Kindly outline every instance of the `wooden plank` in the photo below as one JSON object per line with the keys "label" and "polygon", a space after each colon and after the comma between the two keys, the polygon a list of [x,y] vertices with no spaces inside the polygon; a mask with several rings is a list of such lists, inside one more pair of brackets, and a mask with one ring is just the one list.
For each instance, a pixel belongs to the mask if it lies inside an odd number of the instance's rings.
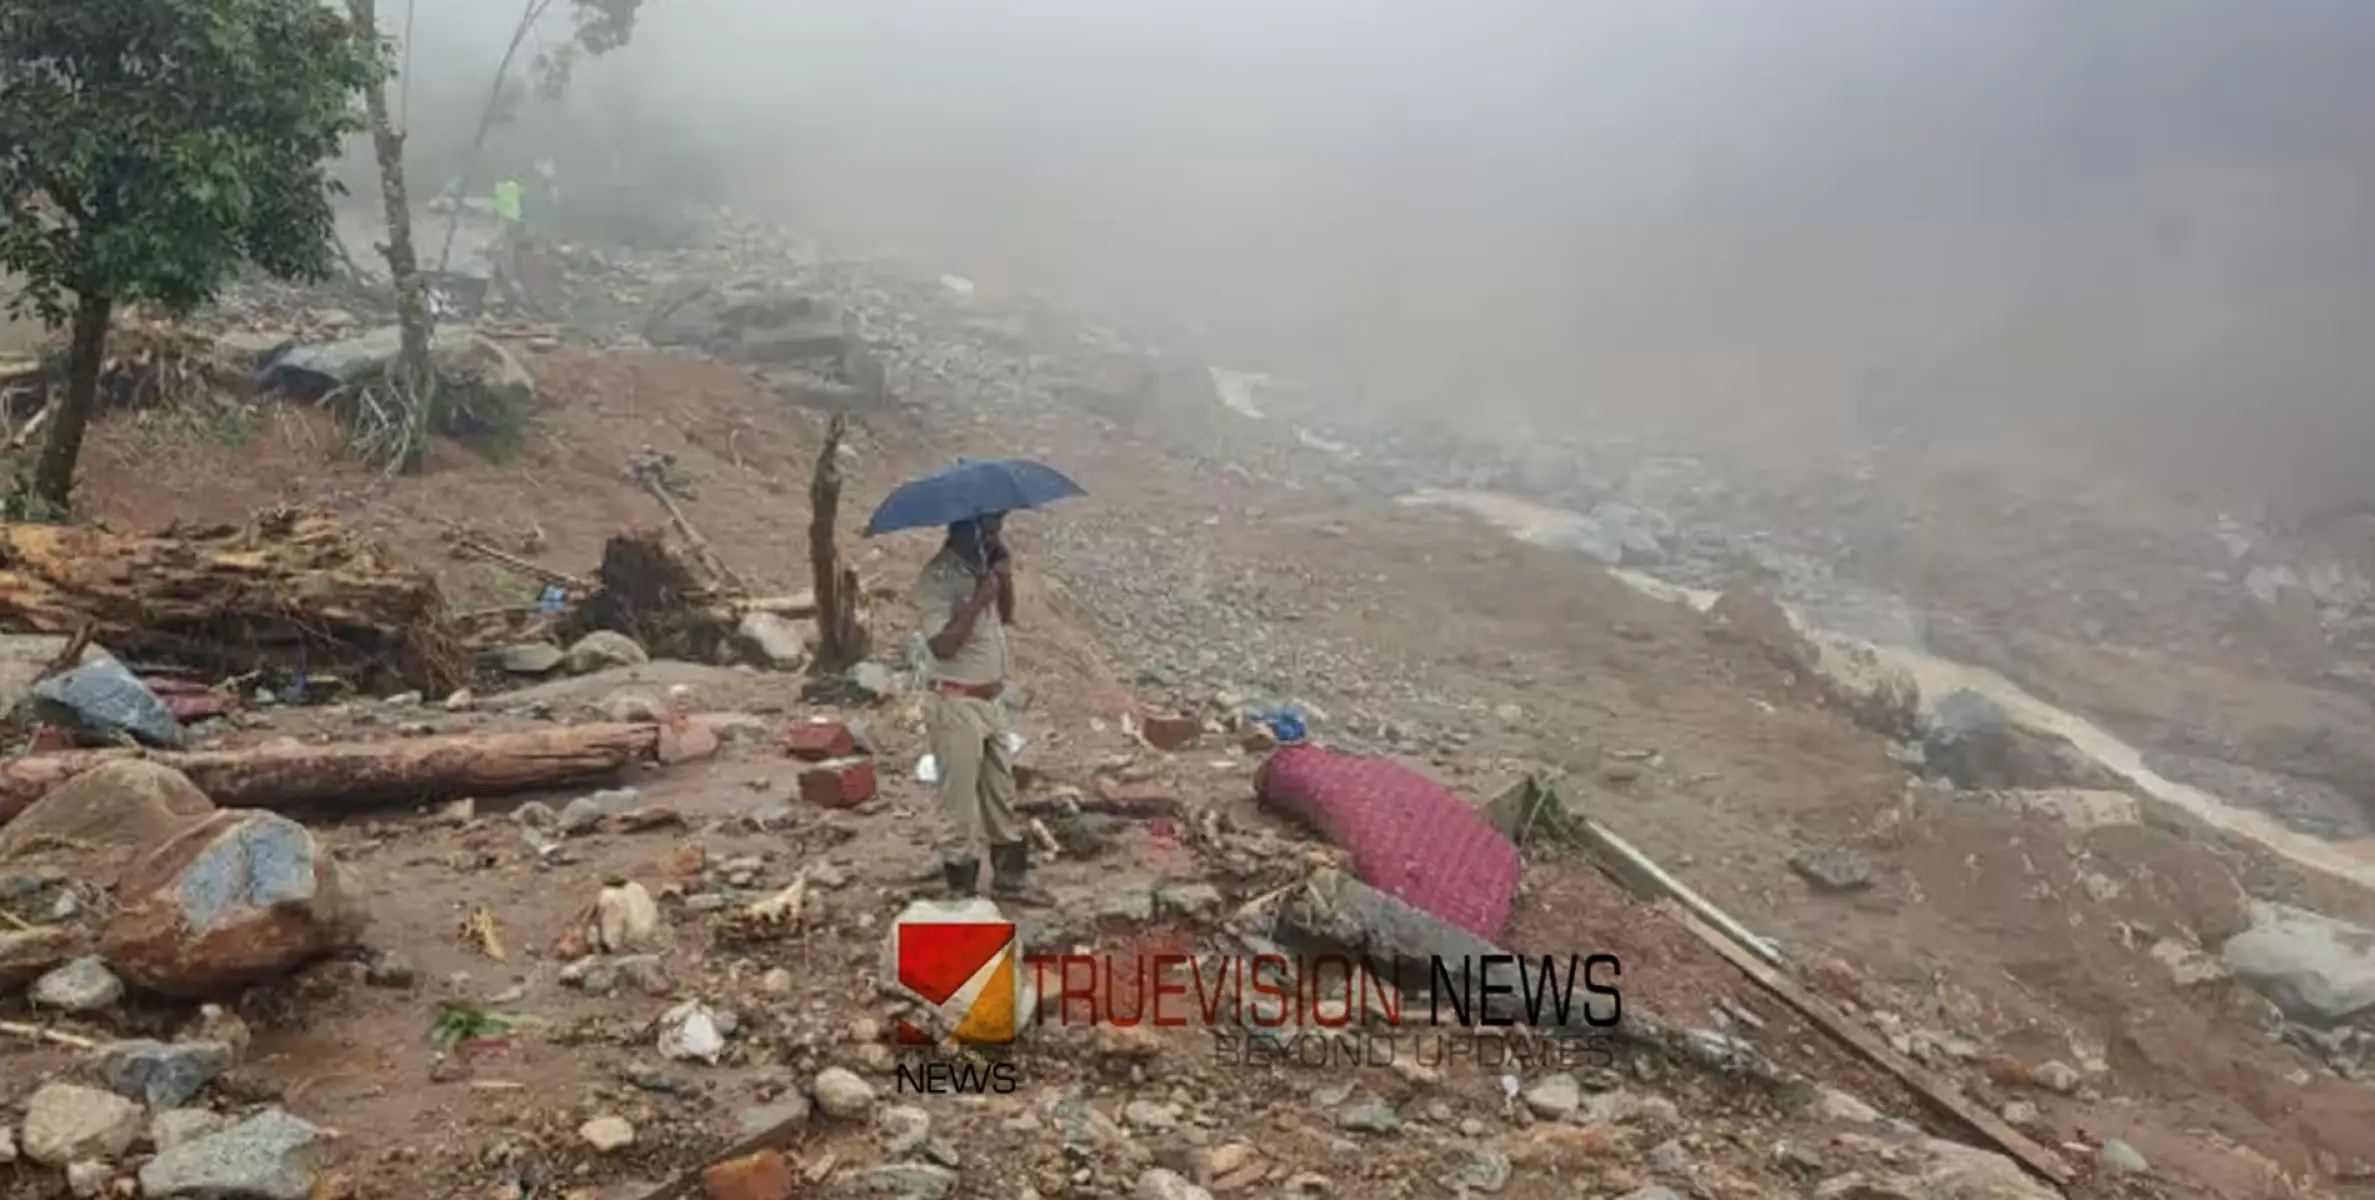
{"label": "wooden plank", "polygon": [[1770,993],[1945,1112],[1970,1127],[2032,1171],[2058,1185],[2069,1182],[2073,1169],[2051,1150],[2030,1139],[1992,1113],[1971,1102],[1950,1083],[1894,1051],[1873,1032],[1857,1024],[1768,965],[1755,954],[1670,899],[1659,904],[1660,909]]}
{"label": "wooden plank", "polygon": [[1773,966],[1783,966],[1785,961],[1779,950],[1659,867],[1653,860],[1590,816],[1579,815],[1569,826],[1569,831],[1582,838],[1603,871],[1636,894],[1678,905],[1708,924],[1722,929],[1731,942]]}

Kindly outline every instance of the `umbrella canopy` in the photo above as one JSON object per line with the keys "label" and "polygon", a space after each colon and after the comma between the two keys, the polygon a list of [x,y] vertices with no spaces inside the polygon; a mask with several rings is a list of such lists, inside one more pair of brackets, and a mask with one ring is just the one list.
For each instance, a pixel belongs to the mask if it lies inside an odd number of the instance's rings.
{"label": "umbrella canopy", "polygon": [[939,527],[991,514],[1035,508],[1066,497],[1086,494],[1076,482],[1050,467],[1027,459],[974,462],[962,460],[945,471],[906,482],[891,492],[876,509],[865,530],[866,536],[919,528]]}

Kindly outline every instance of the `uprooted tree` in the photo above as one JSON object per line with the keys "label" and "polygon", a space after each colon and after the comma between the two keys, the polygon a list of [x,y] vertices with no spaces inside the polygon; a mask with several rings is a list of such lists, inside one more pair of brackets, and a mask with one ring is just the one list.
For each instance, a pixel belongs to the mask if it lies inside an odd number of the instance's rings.
{"label": "uprooted tree", "polygon": [[360,126],[354,94],[383,77],[376,41],[354,36],[347,20],[312,0],[10,0],[0,7],[0,268],[23,278],[12,307],[71,330],[69,381],[31,479],[30,498],[47,518],[66,516],[85,429],[93,409],[111,316],[119,306],[138,302],[181,313],[202,304],[245,265],[302,281],[327,278],[337,262],[331,201],[338,187],[326,169],[346,134]]}

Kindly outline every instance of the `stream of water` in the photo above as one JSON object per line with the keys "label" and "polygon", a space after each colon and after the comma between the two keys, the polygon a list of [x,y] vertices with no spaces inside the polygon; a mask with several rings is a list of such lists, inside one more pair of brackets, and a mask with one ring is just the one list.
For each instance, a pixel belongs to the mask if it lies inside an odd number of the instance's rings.
{"label": "stream of water", "polygon": [[[2264,813],[2230,803],[2215,794],[2165,777],[2147,767],[2142,752],[2079,714],[2048,704],[1998,672],[1937,657],[1917,648],[1864,642],[1885,662],[1904,668],[1917,683],[1925,705],[1961,689],[1993,699],[2022,726],[2059,735],[2098,763],[2128,780],[2139,792],[2180,808],[2217,829],[2251,840],[2304,867],[2375,889],[2375,865],[2341,846],[2292,830]],[[1553,548],[1571,549],[1581,515],[1492,492],[1429,490],[1401,498],[1405,505],[1449,508],[1470,513],[1517,539]],[[1609,573],[1648,596],[1707,610],[1720,593],[1681,587],[1636,570],[1614,569]],[[1846,631],[1813,629],[1798,611],[1787,610],[1804,632],[1862,641]]]}

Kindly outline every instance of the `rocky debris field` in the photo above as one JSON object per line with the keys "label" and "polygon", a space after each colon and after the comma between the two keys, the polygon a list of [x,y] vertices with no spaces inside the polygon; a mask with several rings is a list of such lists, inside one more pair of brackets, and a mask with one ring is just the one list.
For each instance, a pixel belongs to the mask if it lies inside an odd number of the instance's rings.
{"label": "rocky debris field", "polygon": [[[186,504],[225,521],[277,500],[321,501],[382,539],[488,622],[473,679],[455,692],[322,694],[241,679],[223,706],[141,676],[199,751],[419,743],[622,725],[654,730],[613,776],[565,786],[438,793],[343,816],[236,808],[163,763],[111,762],[44,793],[0,831],[0,1051],[12,1129],[0,1146],[0,1188],[39,1195],[644,1197],[935,1196],[1459,1195],[1681,1197],[2261,1196],[2370,1194],[2365,890],[2191,822],[2077,748],[1976,701],[1909,690],[1881,664],[1800,634],[1786,613],[1841,592],[1822,548],[1759,543],[1646,483],[1620,497],[1578,476],[1531,493],[1589,519],[1532,546],[1458,511],[1392,502],[1418,488],[1516,491],[1423,439],[1329,427],[1312,397],[932,272],[825,259],[754,225],[720,224],[712,244],[657,258],[581,251],[587,286],[654,302],[618,325],[487,326],[535,377],[540,401],[525,457],[505,465],[437,450],[426,475],[389,482],[354,471],[298,419],[243,443],[143,441],[131,416],[101,425],[90,486],[103,513],[139,528]],[[1248,912],[1344,863],[1338,851],[1251,800],[1263,746],[1248,713],[1291,708],[1327,743],[1389,753],[1480,802],[1531,776],[1659,864],[1670,885],[1612,882],[1574,844],[1535,842],[1505,941],[1521,954],[1619,953],[1631,1026],[1599,1045],[1529,1034],[1489,1039],[1491,1061],[1226,1061],[1206,1030],[1042,1025],[1014,1049],[1015,1090],[968,1097],[904,1093],[892,1031],[925,1007],[886,980],[885,938],[916,902],[930,824],[918,714],[903,681],[900,590],[929,539],[853,550],[876,589],[879,659],[844,679],[803,678],[804,648],[718,638],[713,661],[673,661],[628,637],[559,636],[538,610],[556,575],[577,581],[615,535],[669,520],[629,461],[662,463],[665,493],[762,598],[805,582],[805,484],[828,411],[857,416],[843,459],[856,498],[959,454],[1046,457],[1081,478],[1091,497],[1013,523],[1025,574],[1017,707],[1056,907],[1013,912],[1031,949],[1244,954]],[[1669,915],[1678,881],[1779,949],[1787,992],[1762,987]],[[2068,1165],[2069,1183],[2049,1187],[1919,1093],[1953,1096]],[[240,301],[222,319],[253,334],[361,327],[279,297]],[[1659,599],[1605,573],[1613,562],[1732,590],[1712,611]],[[1634,473],[1705,497],[1715,466],[1643,457]],[[20,654],[30,689],[58,647]]]}

